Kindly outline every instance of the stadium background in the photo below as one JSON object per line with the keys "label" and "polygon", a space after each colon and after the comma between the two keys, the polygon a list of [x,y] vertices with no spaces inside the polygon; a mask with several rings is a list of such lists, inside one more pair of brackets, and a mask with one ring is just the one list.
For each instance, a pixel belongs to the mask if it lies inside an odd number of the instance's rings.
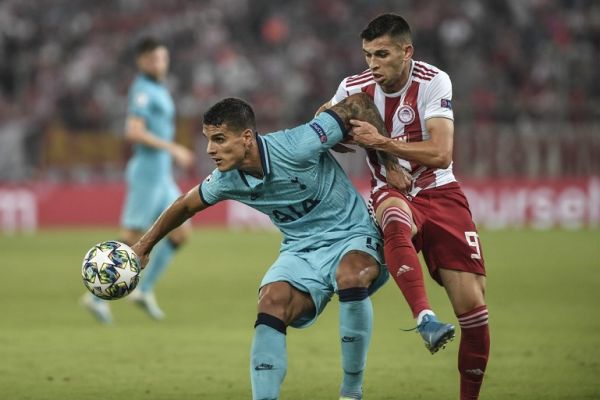
{"label": "stadium background", "polygon": [[[342,77],[365,70],[358,34],[367,21],[380,12],[399,11],[412,24],[417,58],[446,70],[453,80],[455,121],[455,171],[464,185],[482,234],[489,265],[494,268],[489,284],[493,342],[490,376],[484,387],[485,398],[600,399],[598,352],[600,326],[595,315],[599,299],[600,149],[600,4],[594,0],[422,1],[315,0],[278,2],[263,0],[166,1],[150,0],[69,1],[3,0],[0,5],[0,270],[11,287],[0,291],[0,387],[9,398],[94,398],[105,389],[99,384],[76,385],[73,369],[85,371],[90,359],[82,357],[75,366],[57,355],[78,360],[72,351],[91,352],[84,345],[57,339],[73,331],[85,342],[148,331],[133,352],[154,371],[156,360],[145,358],[142,343],[153,343],[168,366],[185,359],[192,370],[207,377],[208,392],[181,380],[180,389],[147,382],[149,398],[235,398],[247,398],[246,362],[256,282],[276,252],[278,237],[267,229],[268,221],[245,208],[228,203],[214,208],[203,218],[194,219],[200,228],[161,288],[173,325],[154,326],[119,304],[122,326],[108,333],[99,331],[75,304],[82,287],[77,280],[79,258],[92,243],[116,234],[123,191],[123,169],[130,150],[122,139],[127,88],[135,72],[131,47],[140,36],[151,33],[164,39],[171,52],[171,71],[168,82],[177,105],[177,140],[198,153],[195,168],[177,173],[185,190],[209,173],[213,164],[204,154],[205,145],[198,118],[209,105],[226,96],[242,97],[254,104],[261,133],[304,122],[333,94]],[[203,246],[209,244],[222,252],[209,258],[212,265],[246,264],[248,284],[242,301],[216,307],[220,314],[201,314],[204,323],[196,326],[198,309],[180,308],[181,301],[207,301],[199,292],[214,290],[208,280],[225,293],[236,289],[219,283],[220,275],[195,271],[194,264],[208,257]],[[445,374],[439,385],[412,376],[402,387],[417,398],[445,398],[455,391],[453,349],[432,361],[424,361],[424,349],[412,350],[415,340],[401,337],[412,365]],[[286,384],[290,399],[307,390],[300,376],[312,369],[315,388],[337,386],[335,342],[327,342],[334,348],[329,370],[316,368],[309,362],[291,373]],[[224,347],[216,338],[224,335],[234,367],[207,371],[196,364],[198,358],[216,356],[201,352],[193,339],[204,328],[211,348]],[[368,173],[362,154],[338,158],[360,189],[366,190]],[[406,313],[393,311],[404,320],[376,329],[375,343],[398,341],[398,324],[410,325]],[[196,356],[188,361],[181,350],[172,361],[162,337],[173,334]],[[335,317],[327,316],[307,339],[321,344],[321,335],[335,339]],[[378,303],[387,319],[401,299],[389,284]],[[225,243],[242,247],[259,239],[258,250],[242,260],[230,259]],[[374,347],[369,368],[377,369],[377,359],[393,366],[395,349]],[[432,289],[433,299],[445,315],[452,316],[439,289]],[[243,331],[238,339],[219,330],[222,326]],[[127,364],[129,348],[122,344],[123,356],[107,353]],[[428,390],[414,394],[412,382],[421,382]],[[107,354],[98,349],[90,353],[96,361]],[[382,381],[398,379],[386,371]],[[260,229],[249,234],[232,228]],[[237,326],[223,315],[242,320]],[[124,391],[130,399],[140,393]],[[244,380],[224,376],[239,374]],[[180,378],[166,374],[173,383]]]}

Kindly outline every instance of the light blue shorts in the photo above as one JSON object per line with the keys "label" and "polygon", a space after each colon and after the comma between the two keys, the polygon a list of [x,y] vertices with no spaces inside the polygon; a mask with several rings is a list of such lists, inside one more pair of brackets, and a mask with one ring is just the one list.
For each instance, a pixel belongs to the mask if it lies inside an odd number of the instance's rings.
{"label": "light blue shorts", "polygon": [[137,230],[145,230],[150,227],[165,209],[169,206],[181,195],[181,191],[173,180],[165,179],[164,180],[150,184],[141,181],[128,183],[126,198],[124,207],[121,218],[121,226],[125,228]]}
{"label": "light blue shorts", "polygon": [[280,253],[279,257],[266,273],[261,282],[261,287],[270,283],[283,281],[287,282],[300,291],[310,294],[316,309],[314,315],[305,315],[292,322],[291,326],[298,328],[307,327],[314,323],[332,297],[338,290],[335,277],[338,266],[343,256],[353,250],[362,251],[372,256],[380,265],[380,273],[368,289],[370,295],[380,288],[390,277],[386,267],[383,263],[383,256],[381,252],[383,247],[379,237],[365,236],[357,236],[337,243],[333,245],[306,252],[294,252],[288,251]]}

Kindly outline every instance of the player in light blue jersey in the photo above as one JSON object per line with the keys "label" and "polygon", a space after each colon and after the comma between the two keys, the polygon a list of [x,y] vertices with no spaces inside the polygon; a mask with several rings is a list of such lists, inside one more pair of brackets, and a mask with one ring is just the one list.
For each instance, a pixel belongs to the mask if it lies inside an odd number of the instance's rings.
{"label": "player in light blue jersey", "polygon": [[287,369],[286,332],[288,326],[302,328],[312,324],[336,292],[340,302],[340,320],[339,329],[342,357],[343,378],[340,393],[343,399],[361,399],[363,378],[372,325],[372,306],[369,296],[385,283],[388,277],[387,269],[382,265],[381,240],[362,199],[328,150],[344,139],[352,118],[368,121],[376,126],[383,127],[383,123],[372,101],[366,95],[358,94],[349,97],[304,125],[260,136],[256,133],[254,113],[248,104],[238,99],[226,99],[214,105],[204,114],[203,131],[208,140],[207,153],[216,162],[217,169],[199,185],[173,203],[133,247],[144,265],[151,249],[160,239],[198,212],[222,200],[229,199],[236,200],[265,213],[283,234],[280,254],[261,281],[250,367],[253,399],[277,399]]}
{"label": "player in light blue jersey", "polygon": [[[184,169],[190,167],[194,161],[193,153],[184,147],[174,142],[175,127],[174,123],[175,111],[174,103],[170,94],[163,82],[168,71],[169,55],[167,48],[160,42],[153,38],[144,38],[137,45],[136,54],[139,73],[130,87],[125,135],[127,140],[133,144],[133,155],[128,163],[126,173],[127,193],[121,220],[121,241],[130,244],[135,243],[141,235],[181,193],[173,178],[172,167],[173,160]],[[189,224],[176,229],[154,249],[152,264],[149,264],[136,291],[130,295],[130,299],[136,302],[153,318],[159,320],[164,318],[164,314],[157,304],[153,289],[156,282],[170,262],[176,248],[182,244],[189,234]],[[107,303],[88,294],[83,299],[83,303],[101,322],[108,323],[113,320]]]}

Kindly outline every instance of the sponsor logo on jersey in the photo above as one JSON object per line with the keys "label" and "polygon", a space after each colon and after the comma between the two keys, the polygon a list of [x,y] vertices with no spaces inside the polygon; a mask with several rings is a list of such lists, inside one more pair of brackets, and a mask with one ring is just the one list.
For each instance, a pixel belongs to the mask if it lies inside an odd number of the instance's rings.
{"label": "sponsor logo on jersey", "polygon": [[452,110],[452,104],[451,100],[447,99],[441,99],[441,106],[442,108],[446,108],[450,110]]}
{"label": "sponsor logo on jersey", "polygon": [[415,120],[415,116],[416,114],[413,108],[409,105],[402,105],[398,110],[397,115],[399,119],[402,123],[406,125],[411,123]]}
{"label": "sponsor logo on jersey", "polygon": [[323,128],[317,123],[313,122],[308,125],[317,133],[317,134],[321,142],[321,143],[325,143],[329,140]]}

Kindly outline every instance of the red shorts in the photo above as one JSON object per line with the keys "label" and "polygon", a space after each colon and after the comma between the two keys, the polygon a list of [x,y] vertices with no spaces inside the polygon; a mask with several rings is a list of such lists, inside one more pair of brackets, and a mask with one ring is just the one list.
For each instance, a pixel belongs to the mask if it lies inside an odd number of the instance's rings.
{"label": "red shorts", "polygon": [[436,188],[420,191],[416,197],[410,199],[394,189],[388,188],[380,189],[371,195],[372,206],[375,211],[381,202],[391,197],[397,197],[405,201],[411,209],[414,221],[418,231],[412,239],[417,252],[422,251],[425,260],[431,276],[441,285],[441,281],[438,270],[441,268],[469,272],[485,276],[485,269],[482,249],[476,228],[472,218],[468,202],[462,191],[459,184],[455,182]]}

